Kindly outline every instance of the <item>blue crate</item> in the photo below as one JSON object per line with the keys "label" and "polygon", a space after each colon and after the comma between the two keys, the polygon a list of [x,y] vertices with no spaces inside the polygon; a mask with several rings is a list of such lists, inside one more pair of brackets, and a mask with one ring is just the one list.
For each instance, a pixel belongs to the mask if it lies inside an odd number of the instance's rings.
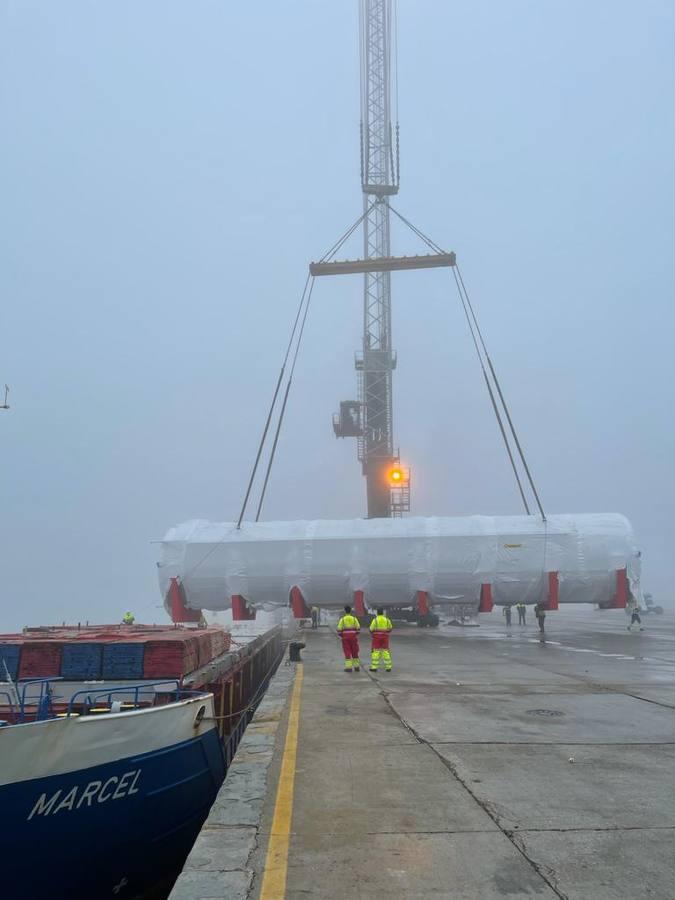
{"label": "blue crate", "polygon": [[103,654],[102,677],[106,679],[143,679],[144,643],[113,643],[104,645]]}
{"label": "blue crate", "polygon": [[5,666],[6,665],[12,680],[16,680],[18,676],[20,653],[20,645],[14,644],[6,644],[0,643],[0,681],[4,681],[6,677]]}
{"label": "blue crate", "polygon": [[65,679],[77,680],[101,679],[103,648],[101,644],[93,643],[66,643],[63,647],[61,676]]}

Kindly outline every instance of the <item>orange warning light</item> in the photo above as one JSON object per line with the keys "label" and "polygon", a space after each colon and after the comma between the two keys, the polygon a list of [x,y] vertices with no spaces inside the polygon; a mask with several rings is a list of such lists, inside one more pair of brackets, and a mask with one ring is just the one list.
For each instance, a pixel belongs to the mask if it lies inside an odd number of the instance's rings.
{"label": "orange warning light", "polygon": [[389,472],[389,480],[394,484],[399,484],[403,482],[404,478],[404,473],[400,467],[393,467]]}

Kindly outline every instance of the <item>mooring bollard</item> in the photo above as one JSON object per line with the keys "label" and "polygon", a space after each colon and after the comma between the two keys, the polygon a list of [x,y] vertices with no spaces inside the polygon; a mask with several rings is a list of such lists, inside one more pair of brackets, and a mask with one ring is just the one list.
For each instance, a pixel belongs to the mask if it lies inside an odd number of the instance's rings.
{"label": "mooring bollard", "polygon": [[302,662],[302,659],[300,653],[305,647],[307,645],[303,642],[297,641],[293,641],[289,643],[289,662]]}

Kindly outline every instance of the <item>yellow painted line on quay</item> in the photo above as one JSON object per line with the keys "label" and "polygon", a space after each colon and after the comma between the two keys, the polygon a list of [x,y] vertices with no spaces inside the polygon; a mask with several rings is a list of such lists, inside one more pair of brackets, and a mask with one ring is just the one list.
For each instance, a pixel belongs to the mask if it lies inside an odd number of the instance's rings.
{"label": "yellow painted line on quay", "polygon": [[277,791],[273,818],[259,900],[284,900],[286,891],[287,870],[293,808],[301,691],[303,679],[303,669],[300,664],[296,669],[295,681],[291,701],[286,738]]}

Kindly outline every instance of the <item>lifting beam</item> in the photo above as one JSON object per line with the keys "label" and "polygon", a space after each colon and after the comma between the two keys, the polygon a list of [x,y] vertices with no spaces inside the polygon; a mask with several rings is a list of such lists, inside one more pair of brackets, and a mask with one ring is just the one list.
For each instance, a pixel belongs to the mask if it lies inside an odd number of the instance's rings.
{"label": "lifting beam", "polygon": [[388,272],[399,270],[410,270],[441,267],[453,267],[456,263],[455,253],[445,253],[395,257],[385,257],[317,263],[311,262],[309,268],[311,276],[318,276],[342,274],[362,274]]}

